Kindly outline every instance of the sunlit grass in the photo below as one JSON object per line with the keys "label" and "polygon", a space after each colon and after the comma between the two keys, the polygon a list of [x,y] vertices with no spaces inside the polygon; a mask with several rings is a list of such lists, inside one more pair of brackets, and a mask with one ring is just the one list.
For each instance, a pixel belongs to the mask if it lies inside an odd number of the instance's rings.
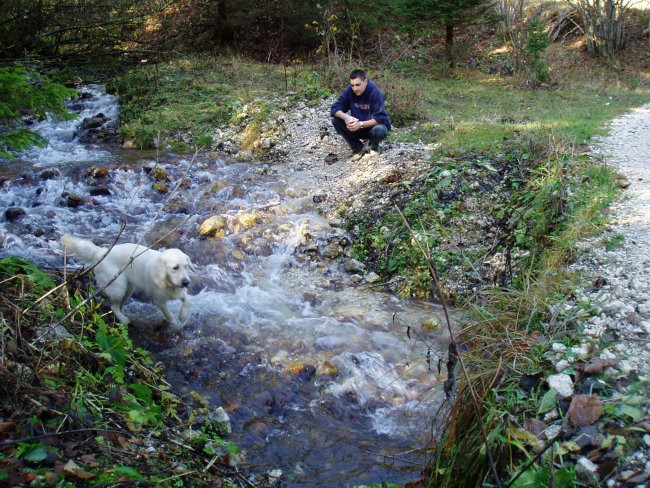
{"label": "sunlit grass", "polygon": [[607,132],[607,121],[634,107],[650,101],[650,90],[647,86],[631,90],[619,86],[593,83],[569,84],[564,87],[532,88],[511,78],[497,78],[493,76],[481,76],[474,72],[466,78],[462,77],[431,81],[421,79],[419,95],[426,105],[426,117],[430,120],[399,131],[394,137],[404,141],[418,140],[441,143],[443,150],[455,153],[492,147],[524,131],[551,130],[556,137],[577,143],[587,142],[591,137]]}

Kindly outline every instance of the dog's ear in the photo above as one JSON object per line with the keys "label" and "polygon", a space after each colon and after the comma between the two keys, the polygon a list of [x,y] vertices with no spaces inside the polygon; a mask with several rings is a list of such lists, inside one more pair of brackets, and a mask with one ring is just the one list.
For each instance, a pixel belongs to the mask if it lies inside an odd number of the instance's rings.
{"label": "dog's ear", "polygon": [[196,272],[196,268],[189,257],[185,257],[187,258],[187,265],[189,270],[193,272]]}

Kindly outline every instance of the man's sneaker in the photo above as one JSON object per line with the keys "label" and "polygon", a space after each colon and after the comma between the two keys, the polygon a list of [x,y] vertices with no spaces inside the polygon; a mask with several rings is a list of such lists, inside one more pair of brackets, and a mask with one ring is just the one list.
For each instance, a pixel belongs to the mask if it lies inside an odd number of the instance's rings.
{"label": "man's sneaker", "polygon": [[355,162],[361,160],[359,159],[363,158],[366,153],[366,152],[365,148],[364,148],[354,154],[353,155],[350,159],[351,162]]}

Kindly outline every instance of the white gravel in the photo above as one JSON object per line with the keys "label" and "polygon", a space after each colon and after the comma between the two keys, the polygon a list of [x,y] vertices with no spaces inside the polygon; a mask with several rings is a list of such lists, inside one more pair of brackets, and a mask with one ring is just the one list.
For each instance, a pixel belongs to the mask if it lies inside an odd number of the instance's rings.
{"label": "white gravel", "polygon": [[[606,285],[584,294],[593,302],[600,304],[601,314],[589,320],[586,332],[597,336],[607,331],[617,339],[614,349],[638,372],[640,377],[647,379],[650,368],[650,257],[650,103],[632,111],[614,120],[611,124],[611,131],[606,137],[598,138],[592,150],[628,180],[629,186],[611,209],[611,222],[604,235],[584,242],[583,250],[588,249],[575,267],[596,277],[601,275],[606,281]],[[607,249],[603,242],[608,240],[619,243]]]}
{"label": "white gravel", "polygon": [[[596,312],[585,320],[582,340],[585,345],[603,339],[602,359],[617,358],[621,363],[611,374],[616,377],[628,377],[632,382],[625,393],[640,395],[647,400],[649,396],[650,346],[650,104],[638,108],[612,121],[610,133],[605,137],[597,138],[591,151],[616,169],[629,183],[622,196],[610,209],[610,223],[604,234],[584,241],[580,246],[579,259],[572,267],[595,280],[599,277],[606,279],[603,286],[588,287],[578,292],[577,302],[594,304]],[[642,444],[627,457],[620,469],[618,477],[609,479],[606,486],[648,486],[643,481],[639,484],[633,481],[631,473],[644,480],[648,480],[648,446]],[[650,414],[646,403],[644,413],[647,418]]]}

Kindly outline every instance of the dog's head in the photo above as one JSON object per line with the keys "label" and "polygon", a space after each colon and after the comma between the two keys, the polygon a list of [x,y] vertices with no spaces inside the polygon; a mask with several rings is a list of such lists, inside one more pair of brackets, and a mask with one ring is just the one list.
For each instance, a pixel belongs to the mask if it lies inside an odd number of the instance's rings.
{"label": "dog's head", "polygon": [[170,283],[177,288],[186,288],[190,283],[189,272],[196,270],[190,259],[185,253],[177,249],[169,249],[161,252],[162,260],[165,266],[166,276]]}

